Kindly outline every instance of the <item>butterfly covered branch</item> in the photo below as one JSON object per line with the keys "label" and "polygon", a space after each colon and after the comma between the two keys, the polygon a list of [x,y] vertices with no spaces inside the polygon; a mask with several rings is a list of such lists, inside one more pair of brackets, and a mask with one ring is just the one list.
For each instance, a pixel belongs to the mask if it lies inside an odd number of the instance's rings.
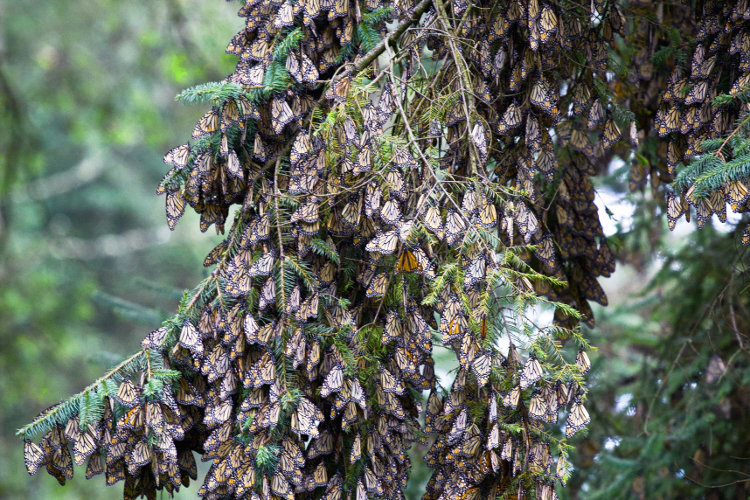
{"label": "butterfly covered branch", "polygon": [[[636,65],[640,56],[617,57],[617,41],[628,38],[644,50],[667,35],[650,25],[628,29],[625,16],[616,3],[473,2],[346,0],[251,0],[239,9],[246,25],[226,47],[239,61],[227,79],[193,87],[177,96],[181,101],[211,105],[193,129],[191,141],[169,151],[163,160],[171,167],[156,192],[166,198],[167,223],[172,229],[188,207],[199,213],[201,231],[214,227],[227,237],[204,259],[212,273],[183,299],[177,314],[143,340],[143,350],[72,399],[46,411],[19,432],[25,439],[26,466],[32,475],[43,466],[62,483],[73,476],[73,464],[87,464],[87,478],[103,472],[108,485],[124,481],[124,498],[155,498],[157,490],[175,491],[198,478],[194,452],[211,465],[198,492],[202,498],[327,499],[404,498],[411,461],[416,456],[432,469],[424,499],[555,498],[555,484],[567,481],[568,438],[589,424],[584,376],[590,348],[578,325],[595,322],[589,302],[608,303],[597,278],[613,273],[616,260],[602,231],[591,178],[606,168],[613,156],[630,159],[639,144],[678,131],[664,128],[660,81],[654,78],[647,97],[611,78],[626,60]],[[631,179],[636,188],[644,177],[671,182],[670,172],[634,168]],[[437,375],[433,355],[437,347],[453,353],[452,369]],[[555,316],[545,324],[543,310]]]}

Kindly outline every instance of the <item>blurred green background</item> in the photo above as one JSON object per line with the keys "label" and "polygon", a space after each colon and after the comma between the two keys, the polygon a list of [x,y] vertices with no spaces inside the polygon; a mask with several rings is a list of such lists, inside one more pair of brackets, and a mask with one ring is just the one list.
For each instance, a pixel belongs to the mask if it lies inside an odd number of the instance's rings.
{"label": "blurred green background", "polygon": [[[233,69],[235,58],[223,55],[226,44],[244,23],[235,14],[238,4],[215,0],[166,0],[157,2],[0,0],[0,499],[114,499],[122,497],[122,487],[106,488],[102,477],[86,482],[80,469],[64,489],[46,472],[29,478],[23,465],[22,444],[14,432],[40,411],[78,391],[139,347],[140,340],[174,310],[183,289],[192,287],[205,274],[200,262],[219,239],[215,234],[200,234],[196,215],[189,213],[172,233],[164,221],[163,202],[153,191],[167,169],[160,159],[169,148],[185,142],[204,107],[177,105],[173,96],[187,86],[223,78]],[[718,491],[743,499],[750,465],[750,433],[734,431],[750,420],[750,402],[748,254],[738,246],[731,224],[696,232],[681,222],[681,237],[669,236],[653,195],[626,194],[628,164],[620,163],[599,183],[597,204],[611,245],[629,265],[619,264],[617,274],[603,282],[612,306],[597,310],[598,329],[587,333],[601,350],[591,354],[593,365],[589,402],[593,422],[587,436],[575,438],[574,473],[564,498],[731,498],[712,495]],[[407,496],[419,499],[427,474],[418,449],[413,452],[413,477]],[[703,383],[705,371],[716,353],[727,367],[718,382]],[[444,372],[453,356],[437,354],[438,370]],[[176,498],[197,498],[195,485]],[[726,484],[723,490],[703,486]]]}

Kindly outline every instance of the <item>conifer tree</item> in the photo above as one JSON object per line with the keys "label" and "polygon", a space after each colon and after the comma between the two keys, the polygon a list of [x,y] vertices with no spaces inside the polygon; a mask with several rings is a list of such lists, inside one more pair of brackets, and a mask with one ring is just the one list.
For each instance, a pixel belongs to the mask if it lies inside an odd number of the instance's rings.
{"label": "conifer tree", "polygon": [[[725,193],[734,210],[743,212],[748,197],[744,182],[744,13],[708,4],[687,15],[678,6],[664,7],[658,24],[638,23],[649,16],[647,7],[598,0],[589,4],[513,0],[506,2],[336,0],[250,1],[239,8],[246,25],[226,48],[239,59],[235,71],[223,80],[187,88],[178,99],[210,105],[187,143],[170,150],[163,160],[171,168],[156,191],[165,197],[167,221],[172,229],[188,207],[200,214],[201,231],[213,226],[227,237],[204,260],[213,272],[183,297],[176,314],[144,339],[140,350],[77,395],[45,411],[24,429],[26,466],[32,475],[43,466],[62,483],[73,476],[73,463],[86,466],[87,478],[102,472],[108,485],[124,480],[124,498],[155,497],[158,490],[172,492],[198,478],[194,451],[211,465],[198,494],[205,498],[404,498],[410,464],[408,451],[416,442],[429,447],[424,460],[432,471],[424,498],[556,498],[554,483],[567,481],[568,438],[588,424],[585,376],[589,345],[578,324],[595,325],[589,302],[608,303],[597,278],[614,272],[615,258],[600,225],[592,177],[605,170],[614,156],[632,159],[631,187],[672,182],[677,194],[667,193],[670,222],[694,205],[700,226],[714,213],[725,214]],[[448,377],[436,377],[432,354],[437,345],[455,352],[456,368]],[[540,325],[538,309],[554,310],[554,321]],[[692,56],[689,77],[684,67],[688,51]],[[654,75],[669,67],[669,79]]]}

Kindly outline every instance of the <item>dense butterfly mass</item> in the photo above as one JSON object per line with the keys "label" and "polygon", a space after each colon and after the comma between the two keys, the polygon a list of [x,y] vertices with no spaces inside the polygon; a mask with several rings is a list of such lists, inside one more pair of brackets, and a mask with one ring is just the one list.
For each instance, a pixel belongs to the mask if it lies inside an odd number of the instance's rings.
{"label": "dense butterfly mass", "polygon": [[[26,438],[24,459],[31,475],[43,466],[62,483],[73,476],[73,464],[86,465],[87,478],[103,472],[108,485],[124,480],[124,498],[155,498],[157,490],[175,491],[198,477],[194,452],[211,465],[198,493],[203,499],[403,499],[411,461],[418,451],[432,470],[424,499],[556,498],[555,483],[567,480],[566,440],[588,424],[584,377],[590,365],[578,323],[594,324],[589,302],[608,303],[597,278],[613,273],[616,259],[602,231],[592,180],[616,155],[627,160],[640,142],[666,138],[651,168],[636,161],[629,176],[632,188],[673,181],[676,164],[699,153],[703,139],[725,135],[742,111],[735,106],[712,107],[711,99],[724,84],[741,93],[747,73],[746,13],[713,4],[704,5],[689,71],[676,63],[669,78],[653,76],[652,55],[666,35],[649,23],[628,24],[619,3],[596,0],[589,5],[523,0],[473,2],[345,0],[249,0],[238,12],[247,22],[226,48],[239,59],[235,71],[208,93],[212,106],[196,125],[190,142],[170,150],[164,160],[171,168],[156,192],[165,196],[167,221],[172,229],[190,205],[200,216],[200,227],[224,233],[231,206],[239,207],[225,238],[204,260],[214,271],[182,305],[178,314],[144,339],[138,365],[111,373],[82,393],[76,405],[47,409],[28,430],[45,429],[40,444]],[[749,199],[745,182],[733,179],[706,199],[678,177],[666,208],[671,224],[693,204],[701,225],[727,201],[739,212]],[[612,61],[619,38],[639,49],[620,59],[636,67],[625,86],[611,75],[624,70]],[[435,375],[433,346],[448,347],[455,355],[455,370],[443,378]],[[542,301],[555,309],[554,325],[538,326],[526,310]],[[688,26],[694,19],[666,7],[662,14]],[[562,346],[567,339],[580,348],[572,357]]]}

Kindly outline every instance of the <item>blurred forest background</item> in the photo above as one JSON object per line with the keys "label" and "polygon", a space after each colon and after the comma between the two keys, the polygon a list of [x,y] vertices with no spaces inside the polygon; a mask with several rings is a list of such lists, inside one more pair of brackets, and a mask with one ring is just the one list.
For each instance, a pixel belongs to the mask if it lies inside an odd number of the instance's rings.
{"label": "blurred forest background", "polygon": [[[85,482],[81,472],[63,489],[47,473],[29,477],[24,469],[21,442],[13,433],[43,408],[69,397],[137,348],[142,338],[174,310],[181,294],[206,274],[200,262],[220,238],[198,231],[197,217],[189,213],[173,233],[167,229],[162,200],[153,191],[166,169],[160,160],[167,149],[183,142],[204,108],[178,105],[172,97],[185,87],[222,78],[233,69],[234,58],[223,55],[226,44],[243,22],[234,14],[238,5],[217,0],[171,0],[135,3],[98,0],[82,3],[16,0],[0,0],[0,346],[0,498],[121,498],[121,486],[105,489],[103,478]],[[622,260],[614,277],[603,281],[611,306],[596,310],[597,328],[586,333],[600,350],[592,356],[590,410],[593,418],[588,436],[578,440],[569,489],[562,498],[747,498],[750,461],[748,335],[747,253],[739,244],[734,223],[716,224],[698,232],[682,221],[671,235],[652,193],[628,193],[627,164],[619,161],[601,181],[597,200],[610,242]],[[416,494],[427,475],[417,457],[412,490]],[[179,498],[195,498],[196,486],[181,491]]]}

